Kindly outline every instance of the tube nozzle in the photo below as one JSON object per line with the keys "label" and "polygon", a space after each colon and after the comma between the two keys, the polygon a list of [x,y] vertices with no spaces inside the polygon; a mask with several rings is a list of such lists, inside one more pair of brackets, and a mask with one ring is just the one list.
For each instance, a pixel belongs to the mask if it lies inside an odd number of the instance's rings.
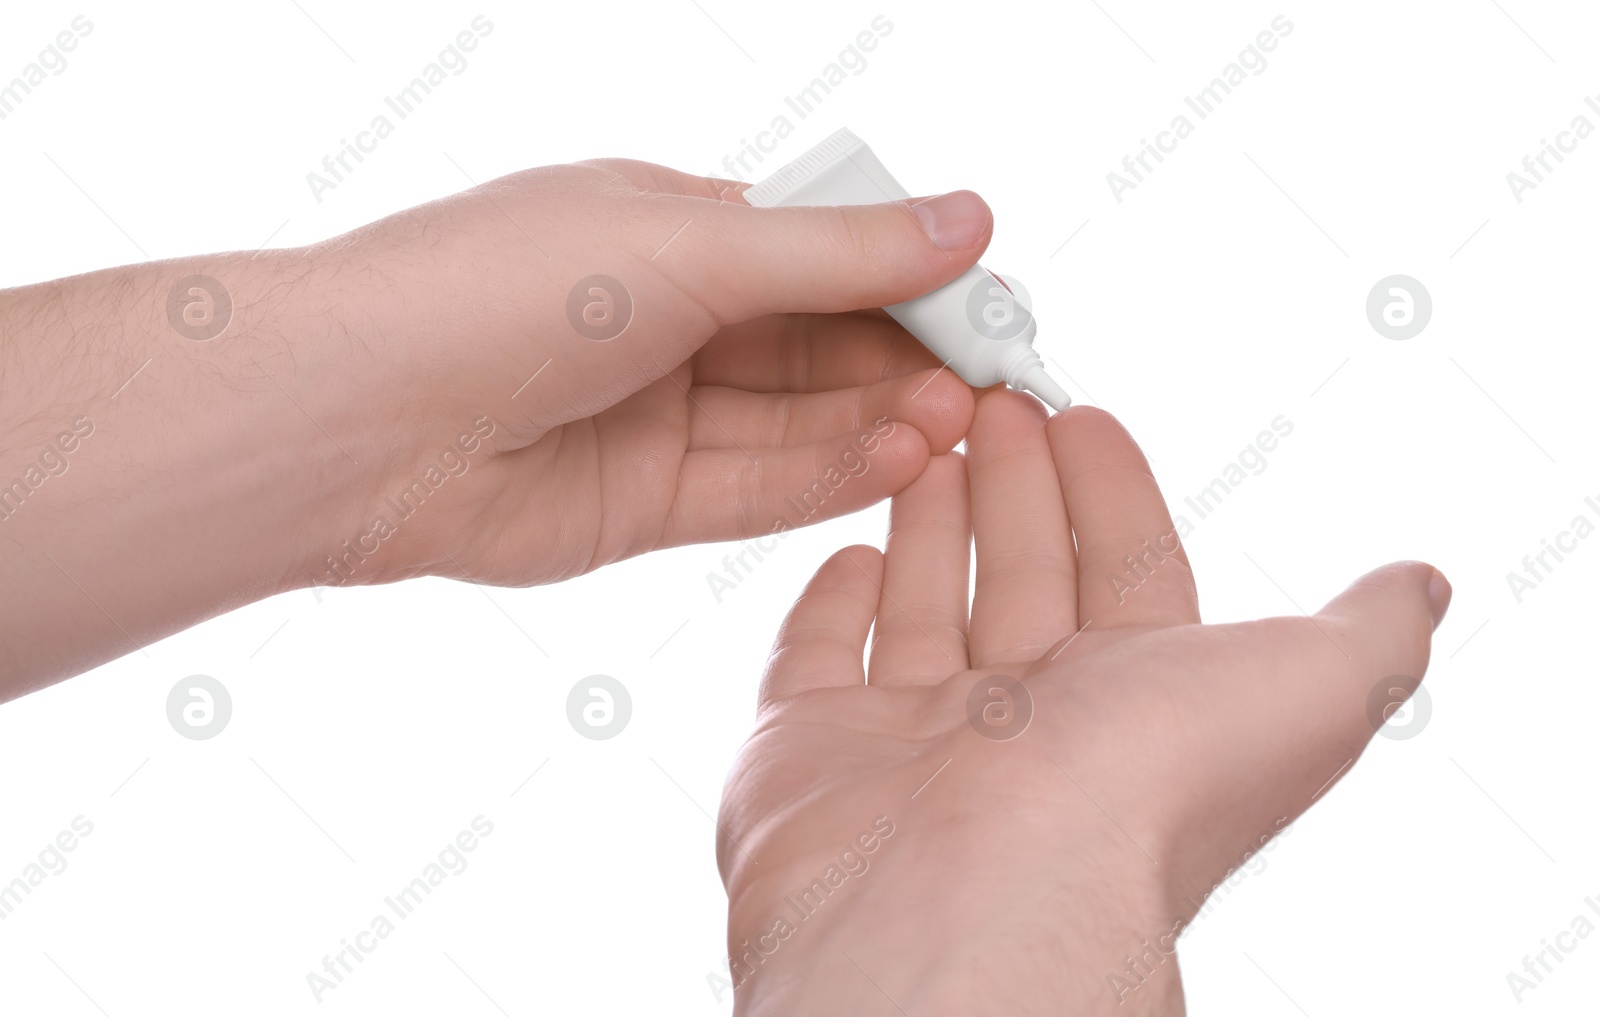
{"label": "tube nozzle", "polygon": [[1048,375],[1041,365],[1036,364],[1030,368],[1018,379],[1021,383],[1019,387],[1033,394],[1057,412],[1067,409],[1071,404],[1071,399],[1068,393]]}

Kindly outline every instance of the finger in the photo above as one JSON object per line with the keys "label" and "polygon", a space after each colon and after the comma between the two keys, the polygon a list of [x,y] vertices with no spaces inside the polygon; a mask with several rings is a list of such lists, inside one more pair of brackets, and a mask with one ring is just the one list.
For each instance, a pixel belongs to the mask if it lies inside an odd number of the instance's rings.
{"label": "finger", "polygon": [[852,546],[835,553],[818,570],[781,626],[759,690],[758,711],[779,701],[816,689],[864,684],[863,660],[866,640],[877,607],[883,555],[873,547]]}
{"label": "finger", "polygon": [[[1361,719],[1347,731],[1332,732],[1362,742],[1388,720],[1394,711],[1419,685],[1430,661],[1432,633],[1447,611],[1452,594],[1451,586],[1439,570],[1419,561],[1393,563],[1368,572],[1333,599],[1312,619],[1319,630],[1345,657],[1342,676],[1329,682],[1331,692],[1347,703],[1359,698]],[[1348,721],[1350,711],[1338,711]]]}
{"label": "finger", "polygon": [[667,545],[745,538],[778,533],[859,510],[899,492],[922,472],[930,456],[927,438],[906,423],[893,420],[797,448],[759,449],[736,447],[690,452],[682,463],[678,488],[662,540]]}
{"label": "finger", "polygon": [[649,258],[652,266],[680,292],[688,294],[722,324],[780,312],[837,312],[895,304],[926,293],[958,277],[975,262],[989,241],[993,220],[987,205],[969,190],[914,201],[852,206],[754,208],[736,203],[689,198],[668,199],[658,214],[664,223],[677,216],[672,240]]}
{"label": "finger", "polygon": [[1222,628],[1242,631],[1221,687],[1211,690],[1234,716],[1230,738],[1245,754],[1239,768],[1274,771],[1294,794],[1319,797],[1340,777],[1402,702],[1418,688],[1429,662],[1432,632],[1448,605],[1451,587],[1438,571],[1421,562],[1400,562],[1376,569],[1359,578],[1315,615],[1272,619]]}
{"label": "finger", "polygon": [[961,454],[932,457],[923,473],[893,500],[885,560],[882,590],[868,672],[870,684],[884,686],[932,684],[968,667],[966,639],[971,532],[969,523],[966,468]]}
{"label": "finger", "polygon": [[1074,407],[1054,417],[1046,427],[1077,549],[1079,623],[1100,629],[1129,626],[1181,625],[1200,621],[1193,574],[1168,510],[1145,457],[1128,432],[1111,415],[1092,407]]}
{"label": "finger", "polygon": [[812,394],[756,393],[721,387],[695,387],[692,391],[689,450],[729,447],[736,443],[747,448],[786,448],[802,446],[887,420],[900,420],[921,431],[936,454],[950,451],[961,439],[972,419],[972,390],[948,371],[932,370],[868,386]]}
{"label": "finger", "polygon": [[[1254,849],[1327,794],[1345,776],[1404,695],[1415,690],[1428,665],[1432,630],[1449,603],[1449,584],[1432,567],[1415,561],[1382,567],[1360,578],[1316,615],[1273,618],[1238,624],[1165,628],[1148,634],[1140,644],[1143,659],[1175,661],[1166,687],[1152,690],[1186,724],[1145,745],[1121,744],[1133,757],[1166,757],[1159,805],[1182,847],[1173,864],[1181,885],[1212,886],[1221,870],[1240,863],[1240,848]],[[1426,723],[1426,718],[1415,712],[1408,723]],[[1410,709],[1424,709],[1415,696]]]}
{"label": "finger", "polygon": [[968,442],[973,524],[976,547],[976,578],[969,643],[973,668],[1036,659],[1055,642],[1078,629],[1077,569],[1068,517],[1046,433],[1046,411],[1035,399],[1002,389],[986,393],[980,398]]}
{"label": "finger", "polygon": [[[675,194],[643,188],[608,166],[585,165],[525,171],[485,183],[447,203],[452,229],[430,242],[430,292],[453,294],[499,293],[506,299],[474,303],[477,326],[526,333],[534,321],[540,326],[510,373],[517,376],[490,411],[529,430],[550,427],[602,411],[683,363],[726,324],[782,312],[843,312],[903,302],[951,282],[974,264],[993,231],[989,207],[969,191],[914,201],[854,206],[758,208],[707,194]],[[546,369],[546,398],[510,404],[530,378]],[[626,172],[668,182],[665,170],[629,168]],[[505,254],[484,260],[485,243]]]}
{"label": "finger", "polygon": [[859,311],[833,315],[768,315],[722,329],[696,354],[693,364],[696,383],[767,392],[815,392],[866,384],[940,367],[941,361],[893,320],[880,312]]}

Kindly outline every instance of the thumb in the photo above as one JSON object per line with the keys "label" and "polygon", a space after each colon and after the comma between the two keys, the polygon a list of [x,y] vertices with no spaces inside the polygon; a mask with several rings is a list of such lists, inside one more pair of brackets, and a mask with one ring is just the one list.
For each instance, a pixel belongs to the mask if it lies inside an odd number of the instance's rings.
{"label": "thumb", "polygon": [[[1415,695],[1429,663],[1432,633],[1446,612],[1453,591],[1440,571],[1423,562],[1407,561],[1386,565],[1363,575],[1308,620],[1311,626],[1300,628],[1300,659],[1307,667],[1311,681],[1288,682],[1283,688],[1290,730],[1298,730],[1311,757],[1321,757],[1324,772],[1332,772],[1331,762],[1353,761],[1406,700]],[[1412,714],[1412,724],[1425,723],[1425,718]],[[1318,789],[1317,798],[1332,783]]]}
{"label": "thumb", "polygon": [[1451,587],[1437,570],[1422,562],[1401,562],[1382,567],[1362,576],[1315,614],[1209,627],[1215,652],[1196,656],[1200,675],[1216,674],[1216,682],[1193,683],[1192,693],[1208,704],[1215,723],[1206,727],[1204,751],[1212,760],[1211,772],[1200,777],[1223,786],[1256,786],[1276,808],[1298,814],[1342,776],[1392,714],[1417,689],[1428,664],[1432,630],[1448,605]]}
{"label": "thumb", "polygon": [[977,193],[961,190],[926,198],[869,205],[757,208],[728,201],[701,207],[706,226],[694,239],[699,248],[691,252],[686,244],[683,258],[658,265],[679,287],[694,296],[719,322],[732,323],[772,313],[799,312],[831,313],[883,306],[912,299],[954,280],[974,264],[991,239],[993,215]]}
{"label": "thumb", "polygon": [[[1188,859],[1184,885],[1214,885],[1215,870],[1238,862],[1233,835],[1261,831],[1269,837],[1324,797],[1343,778],[1396,708],[1416,691],[1428,664],[1432,631],[1447,609],[1451,586],[1435,568],[1419,561],[1386,565],[1359,578],[1315,615],[1206,627],[1229,652],[1197,657],[1200,678],[1213,668],[1221,673],[1224,695],[1211,682],[1190,683],[1200,705],[1192,714],[1214,718],[1199,728],[1204,739],[1170,783],[1190,811],[1181,815],[1187,832],[1203,831],[1183,850]],[[1413,713],[1413,725],[1426,720]]]}
{"label": "thumb", "polygon": [[1413,689],[1428,665],[1432,635],[1449,606],[1453,590],[1441,572],[1424,562],[1406,561],[1380,567],[1359,578],[1315,615],[1351,660],[1355,681],[1369,676],[1374,682],[1391,675],[1409,676]]}

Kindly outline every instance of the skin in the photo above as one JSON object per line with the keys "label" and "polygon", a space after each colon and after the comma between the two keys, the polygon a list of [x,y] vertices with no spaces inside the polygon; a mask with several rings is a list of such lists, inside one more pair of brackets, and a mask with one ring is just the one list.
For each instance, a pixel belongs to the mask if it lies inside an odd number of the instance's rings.
{"label": "skin", "polygon": [[[1192,573],[1181,548],[1148,566],[1132,591],[1114,588],[1129,555],[1175,531],[1144,455],[1112,416],[1078,407],[1049,419],[1032,400],[998,390],[980,398],[966,455],[941,455],[894,501],[887,550],[847,547],[819,569],[782,628],[762,684],[756,727],[729,776],[719,824],[719,862],[730,897],[729,944],[738,1014],[1183,1014],[1175,938],[1213,887],[1321,797],[1366,746],[1387,713],[1372,714],[1373,688],[1413,690],[1427,667],[1432,632],[1451,599],[1445,578],[1423,562],[1399,562],[1366,574],[1315,615],[1203,626]],[[1018,679],[1032,704],[997,692],[996,674]],[[967,703],[974,688],[991,709],[971,720]],[[1007,741],[1007,718],[1028,712],[1028,725]],[[975,539],[976,580],[969,612],[968,557]],[[794,900],[821,878],[814,902]]]}
{"label": "skin", "polygon": [[[45,686],[236,606],[307,585],[379,583],[428,574],[509,586],[556,582],[659,547],[740,538],[851,512],[899,491],[963,436],[971,419],[973,392],[879,310],[956,279],[989,243],[989,208],[971,192],[860,208],[749,208],[738,185],[612,159],[520,172],[306,248],[205,256],[120,268],[0,292],[0,701]],[[598,342],[579,333],[567,315],[568,292],[589,275],[611,275],[631,295],[634,313],[622,334]],[[215,338],[186,338],[169,321],[169,292],[197,273],[218,280],[231,298],[232,316]],[[802,521],[786,506],[863,437],[892,423],[867,472]],[[221,322],[218,306],[180,288],[182,313]],[[420,507],[403,517],[390,502],[411,488]]]}
{"label": "skin", "polygon": [[[1111,417],[1079,408],[1051,420],[1025,396],[973,393],[876,308],[952,281],[978,259],[991,234],[988,208],[972,193],[862,208],[750,209],[735,186],[640,163],[604,161],[518,173],[308,248],[181,259],[116,269],[0,292],[0,602],[0,700],[37,689],[235,606],[314,583],[379,583],[427,574],[507,585],[555,582],[658,547],[754,536],[836,515],[897,495],[887,553],[851,547],[825,564],[785,624],[763,685],[759,724],[728,782],[718,854],[730,896],[730,949],[778,944],[737,990],[741,1013],[1182,1012],[1176,960],[1155,955],[1136,978],[1128,955],[1165,943],[1218,879],[1311,804],[1372,737],[1368,692],[1381,682],[1415,688],[1450,587],[1430,566],[1405,562],[1367,575],[1315,617],[1201,627],[1188,562],[1175,547],[1130,594],[1107,580],[1173,528],[1142,454]],[[567,316],[568,293],[594,274],[617,279],[636,308],[626,330],[606,340],[585,337]],[[185,336],[169,319],[170,295],[199,274],[218,282],[234,309],[215,336]],[[789,936],[771,939],[772,918],[835,861],[859,873]],[[804,520],[789,507],[827,468],[868,455],[872,465]],[[1011,741],[988,737],[1021,702],[1015,690],[970,721],[969,693],[1008,688],[998,674],[1026,683],[1029,726]],[[977,539],[976,595],[968,607],[969,539]],[[393,509],[405,490],[421,491],[414,514]],[[970,460],[949,451],[968,434]]]}

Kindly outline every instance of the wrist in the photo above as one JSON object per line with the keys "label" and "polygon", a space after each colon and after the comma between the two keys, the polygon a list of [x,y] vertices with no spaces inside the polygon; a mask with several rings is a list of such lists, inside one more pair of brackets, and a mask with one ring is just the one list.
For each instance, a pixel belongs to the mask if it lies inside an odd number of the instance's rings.
{"label": "wrist", "polygon": [[[448,330],[429,304],[430,268],[419,252],[346,236],[314,247],[265,253],[236,268],[246,305],[258,309],[255,320],[239,322],[216,341],[186,351],[229,401],[245,393],[254,407],[229,437],[220,435],[214,451],[223,458],[240,448],[253,448],[263,462],[253,499],[268,530],[289,540],[271,552],[284,569],[277,589],[381,583],[433,573],[455,574],[451,535],[465,528],[463,476],[501,447],[505,429],[484,407],[439,384],[450,365],[430,362],[426,347],[450,345],[440,337]],[[286,534],[283,520],[297,522]]]}
{"label": "wrist", "polygon": [[9,448],[1,461],[0,537],[17,550],[0,601],[8,631],[29,636],[1,652],[13,677],[0,691],[0,699],[70,675],[228,609],[306,584],[310,565],[367,497],[391,452],[362,412],[356,385],[365,351],[313,283],[314,265],[298,251],[219,255],[107,270],[0,294],[0,326],[13,339],[0,353],[4,374],[30,382],[7,401],[0,427]]}
{"label": "wrist", "polygon": [[[1174,921],[1194,913],[1168,891],[1165,873],[1069,781],[1050,782],[1045,793],[1012,787],[1013,758],[996,771],[975,767],[940,778],[957,783],[941,796],[926,796],[893,817],[895,832],[874,854],[850,856],[860,874],[838,879],[832,894],[815,882],[846,863],[792,832],[827,825],[807,816],[768,824],[763,829],[791,831],[781,842],[761,835],[742,843],[760,866],[724,863],[729,889],[729,974],[740,1017],[809,1012],[866,1012],[888,996],[907,1012],[937,1016],[976,1013],[1182,1014]],[[1019,798],[1003,821],[971,825],[962,804],[997,791]],[[1159,839],[1141,830],[1140,840],[1155,849]]]}
{"label": "wrist", "polygon": [[[148,399],[180,400],[191,426],[164,458],[190,482],[168,487],[167,512],[194,515],[179,499],[210,496],[217,540],[250,545],[249,555],[246,600],[316,584],[319,564],[367,512],[387,478],[404,462],[409,446],[406,413],[416,408],[393,392],[387,336],[370,325],[369,301],[340,280],[340,268],[306,248],[248,254],[219,255],[187,267],[214,278],[232,305],[231,319],[215,338],[194,338],[173,327],[161,336],[151,368],[168,367],[162,391],[152,392]],[[151,426],[148,416],[136,418],[133,430]],[[172,433],[170,422],[158,422],[163,440]]]}
{"label": "wrist", "polygon": [[401,496],[399,478],[409,475],[438,430],[432,405],[418,385],[406,355],[406,323],[384,311],[401,282],[372,274],[372,266],[353,257],[347,245],[321,245],[260,255],[242,277],[262,308],[259,322],[223,337],[233,343],[190,353],[217,377],[221,388],[248,391],[252,413],[216,451],[225,456],[229,447],[254,448],[264,459],[256,495],[276,536],[288,538],[273,554],[283,565],[281,589],[391,581],[426,571],[412,550],[415,542],[384,530],[381,539],[371,540],[374,521],[392,515],[387,503]]}

